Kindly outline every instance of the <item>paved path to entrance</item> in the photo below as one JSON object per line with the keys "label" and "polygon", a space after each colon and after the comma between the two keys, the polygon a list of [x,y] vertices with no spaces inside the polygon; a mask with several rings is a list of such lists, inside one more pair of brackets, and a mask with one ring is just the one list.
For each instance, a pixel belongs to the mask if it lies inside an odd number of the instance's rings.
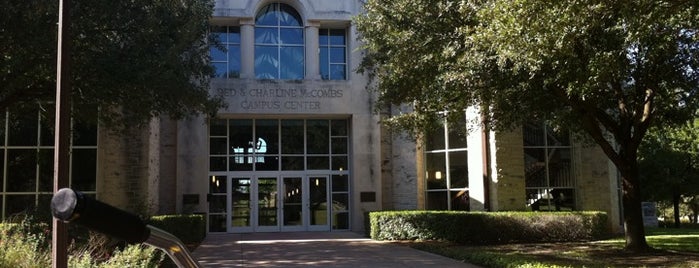
{"label": "paved path to entrance", "polygon": [[370,240],[352,232],[303,232],[299,233],[264,233],[242,234],[209,234],[202,244],[192,253],[203,267],[354,267],[380,267],[384,268],[397,267],[468,267],[475,268],[479,266],[462,263],[448,258],[398,245]]}

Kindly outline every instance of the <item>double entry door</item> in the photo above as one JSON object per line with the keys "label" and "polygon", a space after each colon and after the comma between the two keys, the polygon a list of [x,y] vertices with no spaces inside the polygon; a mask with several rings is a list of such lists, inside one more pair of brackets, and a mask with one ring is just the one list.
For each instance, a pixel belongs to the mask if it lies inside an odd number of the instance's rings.
{"label": "double entry door", "polygon": [[328,176],[322,175],[274,175],[272,176],[237,176],[229,177],[227,195],[227,214],[229,215],[228,232],[268,232],[291,231],[330,231],[329,210],[329,189]]}

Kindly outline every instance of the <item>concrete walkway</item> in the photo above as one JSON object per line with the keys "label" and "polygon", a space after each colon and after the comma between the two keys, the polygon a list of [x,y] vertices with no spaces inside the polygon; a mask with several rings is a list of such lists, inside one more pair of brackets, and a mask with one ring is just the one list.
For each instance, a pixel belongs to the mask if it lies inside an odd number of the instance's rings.
{"label": "concrete walkway", "polygon": [[203,267],[350,267],[354,268],[361,267],[469,267],[474,268],[479,266],[463,263],[444,257],[403,246],[374,241],[352,232],[303,232],[299,233],[264,233],[242,234],[209,234],[200,246],[192,254]]}

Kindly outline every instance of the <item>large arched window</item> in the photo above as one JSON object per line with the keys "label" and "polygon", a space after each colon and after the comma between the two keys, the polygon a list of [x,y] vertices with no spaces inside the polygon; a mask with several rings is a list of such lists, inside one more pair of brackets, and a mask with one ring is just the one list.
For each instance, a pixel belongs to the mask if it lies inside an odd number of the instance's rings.
{"label": "large arched window", "polygon": [[304,43],[303,24],[300,15],[295,9],[288,5],[280,3],[273,3],[266,6],[260,10],[256,17],[255,34],[255,76],[259,79],[303,79],[305,70],[304,65]]}

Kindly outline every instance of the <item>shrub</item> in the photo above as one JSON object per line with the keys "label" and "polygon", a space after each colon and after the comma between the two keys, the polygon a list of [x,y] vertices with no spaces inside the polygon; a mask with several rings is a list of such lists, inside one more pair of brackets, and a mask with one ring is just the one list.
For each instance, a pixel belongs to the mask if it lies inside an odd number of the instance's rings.
{"label": "shrub", "polygon": [[47,267],[51,265],[51,261],[47,246],[47,241],[42,233],[31,232],[37,227],[29,221],[23,221],[18,223],[6,223],[0,224],[0,267],[15,267],[34,268]]}
{"label": "shrub", "polygon": [[148,224],[172,234],[180,239],[184,244],[200,243],[206,237],[206,220],[204,215],[200,214],[193,214],[191,215],[166,215],[154,216],[149,219]]}
{"label": "shrub", "polygon": [[489,244],[519,242],[542,242],[590,240],[600,238],[608,233],[606,214],[602,212],[472,212],[446,211],[386,211],[370,213],[371,238],[378,240],[443,240],[468,244]]}

